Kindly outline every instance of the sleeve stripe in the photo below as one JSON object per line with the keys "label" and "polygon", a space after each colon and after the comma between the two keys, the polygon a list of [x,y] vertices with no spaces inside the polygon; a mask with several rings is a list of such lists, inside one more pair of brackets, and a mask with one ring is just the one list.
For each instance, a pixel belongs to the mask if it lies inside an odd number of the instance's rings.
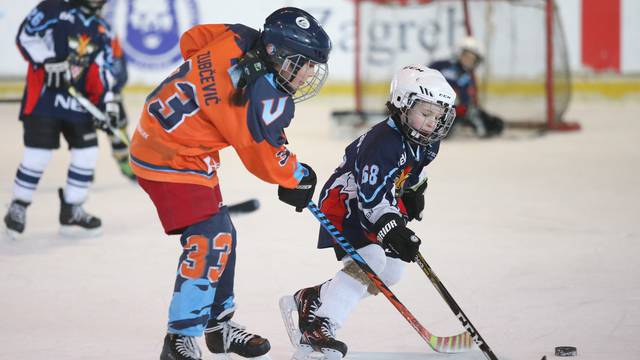
{"label": "sleeve stripe", "polygon": [[380,186],[376,189],[370,198],[367,198],[359,189],[358,192],[359,196],[362,197],[365,203],[368,203],[374,200],[381,189],[383,189],[387,183],[387,180],[391,177],[397,172],[399,168],[397,167],[393,169],[392,169],[387,176],[385,176],[384,180]]}

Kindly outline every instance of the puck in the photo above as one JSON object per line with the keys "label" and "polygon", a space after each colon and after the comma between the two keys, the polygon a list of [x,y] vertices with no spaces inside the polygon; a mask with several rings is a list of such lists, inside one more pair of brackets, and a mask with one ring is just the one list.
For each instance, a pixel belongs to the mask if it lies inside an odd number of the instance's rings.
{"label": "puck", "polygon": [[576,347],[570,346],[559,346],[555,348],[555,355],[560,357],[577,356],[577,351]]}

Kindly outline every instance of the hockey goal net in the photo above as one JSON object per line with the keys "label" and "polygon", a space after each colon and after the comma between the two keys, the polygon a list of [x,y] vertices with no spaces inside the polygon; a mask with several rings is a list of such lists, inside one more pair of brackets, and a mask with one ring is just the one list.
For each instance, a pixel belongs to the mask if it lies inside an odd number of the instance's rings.
{"label": "hockey goal net", "polygon": [[571,96],[571,82],[564,32],[555,1],[549,0],[354,0],[354,49],[355,111],[335,112],[358,114],[361,118],[382,113],[389,88],[390,79],[396,70],[410,63],[429,63],[455,56],[457,44],[464,36],[473,35],[481,44],[485,54],[485,61],[476,71],[475,77],[478,84],[478,100],[481,106],[504,119],[513,127],[529,127],[558,130],[576,130],[580,124],[563,121]]}

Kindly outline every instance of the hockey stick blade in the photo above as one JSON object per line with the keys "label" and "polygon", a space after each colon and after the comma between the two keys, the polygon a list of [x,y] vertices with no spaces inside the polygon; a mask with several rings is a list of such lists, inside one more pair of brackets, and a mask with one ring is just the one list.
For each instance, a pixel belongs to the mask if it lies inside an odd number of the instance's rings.
{"label": "hockey stick blade", "polygon": [[498,360],[498,359],[489,346],[479,333],[451,295],[430,267],[422,255],[419,252],[415,259],[415,261],[432,283],[438,292],[445,301],[455,315],[459,320],[470,335],[472,339],[480,349],[488,360]]}
{"label": "hockey stick blade", "polygon": [[313,201],[309,201],[307,207],[314,216],[320,222],[322,227],[329,233],[337,244],[346,252],[347,252],[357,265],[367,276],[372,282],[384,295],[434,351],[442,353],[455,353],[467,351],[473,349],[473,342],[469,333],[465,331],[459,334],[451,336],[436,336],[426,329],[375,273],[366,262],[340,232],[326,217]]}
{"label": "hockey stick blade", "polygon": [[[108,119],[106,114],[104,113],[97,107],[88,99],[78,92],[73,86],[69,86],[68,89],[69,94],[76,99],[81,106],[86,110],[95,118],[99,121],[108,124]],[[130,141],[128,137],[122,129],[116,129],[109,127],[108,133],[109,132],[117,136],[128,146],[130,145]]]}
{"label": "hockey stick blade", "polygon": [[258,199],[253,199],[247,200],[239,203],[233,204],[228,206],[228,210],[230,214],[241,214],[250,213],[256,211],[260,206]]}

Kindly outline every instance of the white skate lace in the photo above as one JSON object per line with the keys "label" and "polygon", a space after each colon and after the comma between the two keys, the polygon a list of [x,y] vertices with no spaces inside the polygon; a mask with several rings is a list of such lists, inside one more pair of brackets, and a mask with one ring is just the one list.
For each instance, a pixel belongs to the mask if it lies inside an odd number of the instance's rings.
{"label": "white skate lace", "polygon": [[321,333],[325,336],[329,338],[335,339],[336,337],[335,332],[336,328],[335,330],[336,325],[328,318],[320,318],[322,322],[320,329]]}
{"label": "white skate lace", "polygon": [[245,344],[256,335],[249,333],[245,331],[246,327],[229,320],[229,321],[220,323],[214,327],[206,331],[210,332],[214,332],[222,329],[224,351],[227,352],[231,344],[231,343],[235,342],[241,344]]}
{"label": "white skate lace", "polygon": [[[321,306],[321,302],[319,298],[314,298],[309,306],[309,310],[307,315],[306,315],[308,323],[310,323],[314,322],[317,316],[316,313],[320,306]],[[296,299],[298,309],[304,308],[301,303],[302,302],[304,301],[301,293],[300,299]]]}
{"label": "white skate lace", "polygon": [[93,216],[85,212],[83,208],[79,205],[75,205],[73,206],[72,207],[72,214],[71,221],[81,222],[85,222],[86,223],[90,222],[93,217]]}
{"label": "white skate lace", "polygon": [[22,206],[16,203],[12,203],[9,208],[9,217],[13,220],[19,223],[24,224],[26,220],[26,212],[25,207]]}
{"label": "white skate lace", "polygon": [[316,313],[319,308],[321,304],[321,303],[319,299],[315,299],[310,306],[309,314],[308,315],[308,319],[309,323],[314,322],[317,316]]}
{"label": "white skate lace", "polygon": [[195,337],[185,336],[179,336],[175,341],[175,347],[178,352],[183,356],[190,358],[197,359],[201,359],[201,352],[196,342]]}

